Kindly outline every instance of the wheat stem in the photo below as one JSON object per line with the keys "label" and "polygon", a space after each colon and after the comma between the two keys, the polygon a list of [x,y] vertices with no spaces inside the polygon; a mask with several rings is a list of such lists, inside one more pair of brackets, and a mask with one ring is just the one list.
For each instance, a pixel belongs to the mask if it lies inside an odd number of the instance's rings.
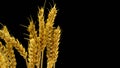
{"label": "wheat stem", "polygon": [[55,62],[53,65],[53,68],[55,68]]}
{"label": "wheat stem", "polygon": [[43,61],[44,55],[44,51],[42,51],[41,54],[41,68],[43,68]]}

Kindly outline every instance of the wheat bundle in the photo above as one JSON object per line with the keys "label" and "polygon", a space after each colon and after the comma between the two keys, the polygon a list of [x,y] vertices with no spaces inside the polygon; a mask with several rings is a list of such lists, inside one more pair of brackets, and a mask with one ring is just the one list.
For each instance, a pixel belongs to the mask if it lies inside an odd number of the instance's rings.
{"label": "wheat bundle", "polygon": [[28,28],[27,30],[29,33],[28,46],[28,50],[27,52],[21,43],[20,43],[18,39],[17,39],[13,36],[10,35],[8,30],[6,26],[2,26],[4,27],[0,30],[0,39],[4,40],[5,42],[5,46],[0,40],[0,68],[16,68],[17,62],[16,63],[16,58],[14,53],[14,49],[12,48],[15,48],[26,61],[27,68],[35,68],[35,67],[39,68],[43,68],[43,63],[44,51],[46,47],[47,64],[47,68],[55,68],[55,64],[57,60],[59,51],[58,48],[59,50],[59,42],[60,38],[61,30],[59,26],[56,29],[54,26],[55,16],[56,18],[57,12],[56,5],[54,5],[50,10],[48,14],[48,17],[45,23],[44,16],[44,7],[40,8],[39,7],[38,20],[39,24],[39,28],[38,32],[35,28],[35,25],[33,20],[29,20],[30,24],[27,28]]}

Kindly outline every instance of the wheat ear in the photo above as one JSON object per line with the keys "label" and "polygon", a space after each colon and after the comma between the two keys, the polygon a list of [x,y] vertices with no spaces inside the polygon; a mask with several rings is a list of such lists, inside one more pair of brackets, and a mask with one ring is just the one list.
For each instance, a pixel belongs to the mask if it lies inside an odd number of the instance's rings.
{"label": "wheat ear", "polygon": [[37,31],[35,29],[35,25],[32,20],[31,22],[30,20],[30,25],[28,27],[28,31],[30,34],[29,38],[28,51],[28,68],[30,67],[33,68],[37,62],[39,60],[35,59],[37,58],[37,53],[38,49],[37,51],[38,47],[37,49],[39,39],[37,37]]}
{"label": "wheat ear", "polygon": [[[56,16],[56,13],[57,13],[56,5],[55,4],[53,8],[51,8],[51,10],[50,10],[48,15],[47,23],[46,23],[46,34],[47,34],[47,53],[46,54],[47,54],[47,68],[52,68],[55,62],[55,58],[57,57],[58,51],[54,51],[58,49],[54,49],[55,46],[54,46],[54,43],[56,44],[53,40],[55,39],[53,37],[54,36],[54,28],[53,25],[55,24],[53,23],[55,19]],[[52,53],[52,52],[55,52],[55,53]],[[56,31],[56,30],[55,30]],[[52,48],[53,48],[53,49]],[[54,49],[54,50],[53,49]],[[53,58],[54,57],[54,58]]]}
{"label": "wheat ear", "polygon": [[46,39],[46,43],[48,44],[46,44],[47,46],[52,45],[51,40],[51,39],[53,32],[53,24],[55,23],[53,23],[56,16],[57,11],[55,5],[53,6],[55,7],[51,8],[51,10],[49,12],[46,25],[46,37],[47,35]]}
{"label": "wheat ear", "polygon": [[47,48],[47,68],[53,68],[54,67],[55,68],[55,66],[54,66],[56,61],[57,61],[58,54],[58,50],[59,46],[58,48],[60,37],[60,33],[61,31],[59,25],[56,30],[55,28],[51,37],[51,45],[48,45]]}
{"label": "wheat ear", "polygon": [[43,7],[39,9],[38,17],[39,25],[39,37],[40,41],[38,47],[38,52],[39,50],[38,54],[38,58],[39,62],[38,60],[38,65],[42,66],[40,67],[42,68],[43,66],[42,67],[43,63],[42,65],[43,61],[44,50],[46,46],[46,32],[44,18],[44,8]]}
{"label": "wheat ear", "polygon": [[55,64],[57,60],[58,56],[58,54],[59,50],[58,52],[59,46],[58,47],[60,38],[61,32],[61,30],[59,26],[58,25],[57,29],[54,30],[53,37],[53,49],[52,47],[53,51],[52,54],[53,52],[53,57],[52,55],[53,59],[52,59],[54,62],[54,68],[55,68]]}

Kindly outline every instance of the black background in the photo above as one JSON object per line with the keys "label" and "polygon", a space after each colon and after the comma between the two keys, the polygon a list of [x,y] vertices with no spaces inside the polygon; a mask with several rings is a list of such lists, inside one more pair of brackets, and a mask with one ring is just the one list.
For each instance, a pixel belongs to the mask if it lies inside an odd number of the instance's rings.
{"label": "black background", "polygon": [[[27,47],[28,41],[23,38],[27,38],[29,37],[23,34],[24,33],[28,33],[26,28],[25,28],[19,25],[21,25],[21,24],[26,26],[30,25],[29,24],[28,18],[30,18],[30,15],[36,23],[36,25],[38,24],[37,20],[37,16],[38,6],[41,7],[43,6],[44,2],[44,0],[0,0],[0,23],[2,23],[2,24],[7,26],[9,31],[11,35],[12,36],[13,36],[18,39],[19,39],[19,40],[27,50]],[[67,50],[66,46],[69,46],[67,45],[65,45],[66,40],[65,39],[65,33],[67,26],[64,24],[69,22],[66,22],[67,18],[66,17],[66,12],[65,14],[66,8],[65,10],[66,6],[64,5],[67,5],[65,1],[64,0],[47,0],[46,4],[45,8],[46,6],[45,13],[45,17],[46,17],[51,5],[53,6],[53,5],[55,2],[58,10],[57,16],[55,20],[55,25],[54,25],[55,27],[59,25],[61,27],[62,31],[60,43],[59,54],[58,60],[56,64],[56,68],[65,68],[65,65],[68,65],[64,62],[66,61],[65,57],[68,55],[65,54],[65,50],[66,52]],[[17,63],[17,68],[26,68],[25,62],[23,58],[21,57],[17,51],[16,49],[15,52]],[[46,68],[46,60],[44,60],[44,68]],[[0,27],[2,28],[1,24]],[[52,2],[54,1],[54,3]]]}
{"label": "black background", "polygon": [[[75,0],[54,0],[55,4],[56,3],[58,11],[57,16],[55,20],[55,26],[60,25],[62,32],[60,43],[60,47],[59,51],[60,51],[57,63],[56,64],[56,68],[63,68],[70,67],[77,68],[85,66],[83,67],[99,67],[104,65],[110,61],[109,59],[110,57],[106,55],[110,53],[108,51],[108,46],[105,46],[109,43],[111,43],[110,41],[111,39],[110,34],[112,34],[111,31],[113,27],[113,25],[109,22],[113,22],[114,18],[112,18],[115,14],[113,13],[115,9],[114,5],[112,3],[99,1],[79,1],[79,2]],[[16,38],[20,39],[19,40],[23,45],[23,46],[27,48],[27,40],[23,39],[27,37],[27,36],[22,33],[28,33],[25,27],[20,26],[20,24],[28,26],[29,24],[28,17],[32,16],[33,20],[36,21],[37,19],[37,7],[39,6],[43,6],[44,2],[44,0],[8,0],[10,1],[4,0],[0,0],[0,22],[8,27],[10,34]],[[17,68],[26,68],[25,63],[23,59],[16,50],[15,52],[17,60]],[[49,8],[50,10],[50,2],[53,7],[53,3],[52,0],[47,0],[45,12],[45,16],[47,16],[48,10]],[[46,66],[45,62],[44,61],[44,66]]]}

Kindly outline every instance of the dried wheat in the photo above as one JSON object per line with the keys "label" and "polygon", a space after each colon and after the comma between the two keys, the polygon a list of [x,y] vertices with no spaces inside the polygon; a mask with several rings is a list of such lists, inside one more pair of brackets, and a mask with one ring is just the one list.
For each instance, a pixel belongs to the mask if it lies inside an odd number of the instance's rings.
{"label": "dried wheat", "polygon": [[[27,68],[35,68],[35,65],[38,68],[43,68],[43,60],[44,50],[46,46],[47,52],[46,50],[47,62],[47,68],[55,68],[55,64],[57,60],[58,56],[58,50],[59,46],[58,48],[60,37],[60,33],[61,31],[59,25],[56,29],[53,27],[55,18],[57,14],[57,12],[56,5],[55,5],[50,9],[47,20],[46,19],[46,23],[45,24],[44,17],[44,8],[39,8],[38,18],[39,26],[39,30],[38,32],[36,30],[35,29],[35,25],[32,19],[30,22],[30,26],[29,24],[27,31],[28,29],[29,34],[28,49],[28,54],[25,50],[25,49],[19,41],[19,40],[14,37],[13,37],[10,35],[8,30],[6,26],[3,26],[2,30],[0,30],[0,38],[4,40],[6,44],[5,43],[5,47],[0,41],[0,68],[16,68],[16,64],[17,65],[14,52],[13,47],[15,47],[20,54],[26,61]],[[37,34],[37,33],[39,32],[39,34]]]}

